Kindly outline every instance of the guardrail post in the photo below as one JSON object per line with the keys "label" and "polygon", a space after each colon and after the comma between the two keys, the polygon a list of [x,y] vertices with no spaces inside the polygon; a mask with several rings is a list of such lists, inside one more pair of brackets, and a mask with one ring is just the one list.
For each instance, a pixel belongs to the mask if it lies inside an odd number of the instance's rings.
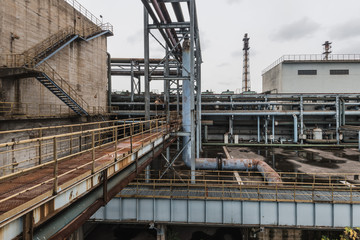
{"label": "guardrail post", "polygon": [[40,165],[42,162],[42,142],[41,137],[42,139],[42,129],[40,129],[39,132],[39,155],[38,164]]}
{"label": "guardrail post", "polygon": [[92,175],[95,171],[95,135],[93,130],[92,133]]}
{"label": "guardrail post", "polygon": [[143,134],[144,126],[143,128],[143,123],[141,120],[141,143],[143,148],[143,141],[144,143],[143,138]]}
{"label": "guardrail post", "polygon": [[117,152],[118,138],[118,127],[115,127],[115,161],[117,161]]}
{"label": "guardrail post", "polygon": [[133,123],[131,123],[130,130],[130,150],[132,154],[133,152],[133,131],[134,131],[133,127]]}
{"label": "guardrail post", "polygon": [[125,121],[123,121],[124,122],[123,129],[123,133],[125,139],[126,134]]}
{"label": "guardrail post", "polygon": [[57,194],[58,184],[58,167],[57,150],[57,140],[55,136],[53,139],[53,150],[54,166],[54,178],[53,191],[53,195],[55,195]]}
{"label": "guardrail post", "polygon": [[[73,137],[71,134],[70,139],[70,154],[74,153],[73,152]],[[73,133],[73,128],[71,125],[70,130],[70,132]]]}

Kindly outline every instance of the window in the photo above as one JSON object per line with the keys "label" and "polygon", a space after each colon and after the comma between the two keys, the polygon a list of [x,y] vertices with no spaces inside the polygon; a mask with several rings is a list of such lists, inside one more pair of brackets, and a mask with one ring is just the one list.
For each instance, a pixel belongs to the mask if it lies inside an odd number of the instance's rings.
{"label": "window", "polygon": [[330,75],[349,75],[349,70],[347,69],[339,69],[335,70],[330,70]]}
{"label": "window", "polygon": [[317,75],[317,70],[298,70],[298,75]]}

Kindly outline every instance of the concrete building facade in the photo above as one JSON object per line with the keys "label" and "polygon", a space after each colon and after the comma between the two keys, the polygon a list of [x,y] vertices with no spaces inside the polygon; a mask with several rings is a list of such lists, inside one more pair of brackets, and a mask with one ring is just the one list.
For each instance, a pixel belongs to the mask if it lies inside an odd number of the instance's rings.
{"label": "concrete building facade", "polygon": [[[61,33],[67,34],[67,30],[86,37],[88,29],[100,28],[94,20],[94,16],[76,2],[63,0],[51,0],[45,1],[35,0],[2,0],[0,6],[0,68],[4,69],[9,68],[9,59],[19,58],[44,41],[50,40]],[[80,38],[67,45],[45,61],[70,87],[85,101],[89,112],[105,111],[107,106],[107,35],[103,35],[87,41]],[[3,114],[16,106],[18,115],[24,115],[28,118],[35,118],[48,115],[60,117],[64,114],[77,115],[34,77],[17,77],[6,75],[0,75],[0,100],[3,104],[8,103],[3,109]],[[79,9],[85,10],[80,13]]]}
{"label": "concrete building facade", "polygon": [[354,55],[334,55],[333,58],[326,60],[322,59],[322,55],[301,55],[297,56],[284,56],[264,70],[262,77],[262,82],[263,92],[280,93],[355,93],[360,92],[360,56]]}

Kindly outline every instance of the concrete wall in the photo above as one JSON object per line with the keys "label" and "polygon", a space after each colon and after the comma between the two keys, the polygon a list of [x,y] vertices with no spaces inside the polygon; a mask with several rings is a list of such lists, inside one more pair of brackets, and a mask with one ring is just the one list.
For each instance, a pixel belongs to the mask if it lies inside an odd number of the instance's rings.
{"label": "concrete wall", "polygon": [[[95,25],[74,9],[63,0],[1,0],[0,15],[0,54],[17,53],[21,53],[64,28],[71,26],[84,29]],[[90,106],[100,107],[105,108],[107,100],[107,43],[105,35],[88,42],[77,40],[63,49],[47,61],[77,92]],[[3,79],[0,79],[1,92],[0,93],[0,102],[32,103],[28,106],[39,106],[45,111],[49,109],[51,104],[61,106],[61,112],[66,112],[68,115],[67,106],[63,103],[47,89],[34,78],[20,79]],[[15,34],[20,38],[14,40],[11,49],[11,33]],[[28,114],[34,115],[39,114],[34,110],[28,110]],[[60,112],[59,108],[53,111]]]}
{"label": "concrete wall", "polygon": [[[263,91],[268,91],[277,88],[279,93],[355,93],[360,92],[360,62],[347,62],[349,63],[333,62],[304,63],[296,62],[283,62],[267,72],[263,76]],[[330,75],[330,70],[335,70],[348,69],[349,71],[349,75]],[[317,70],[317,75],[298,75],[298,70]]]}
{"label": "concrete wall", "polygon": [[281,92],[281,86],[282,80],[281,82],[282,74],[282,64],[280,64],[276,66],[263,74],[262,81],[262,88],[263,92],[270,91],[273,93],[276,93]]}

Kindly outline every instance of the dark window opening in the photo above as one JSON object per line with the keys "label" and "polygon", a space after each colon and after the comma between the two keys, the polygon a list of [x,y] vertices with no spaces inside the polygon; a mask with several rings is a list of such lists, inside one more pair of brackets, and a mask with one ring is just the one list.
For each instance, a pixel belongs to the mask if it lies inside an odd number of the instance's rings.
{"label": "dark window opening", "polygon": [[298,70],[298,75],[317,75],[317,70]]}
{"label": "dark window opening", "polygon": [[330,75],[349,75],[349,70],[347,69],[339,69],[335,70],[330,70]]}

